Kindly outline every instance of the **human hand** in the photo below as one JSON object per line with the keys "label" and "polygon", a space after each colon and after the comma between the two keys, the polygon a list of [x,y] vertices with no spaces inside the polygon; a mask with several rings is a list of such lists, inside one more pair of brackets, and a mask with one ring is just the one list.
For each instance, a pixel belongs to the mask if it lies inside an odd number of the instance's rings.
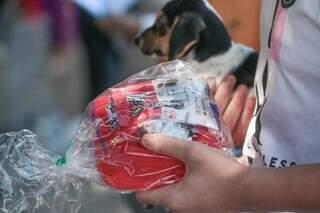
{"label": "human hand", "polygon": [[170,186],[147,192],[141,192],[136,194],[138,200],[143,203],[160,206],[168,208],[174,213],[186,213],[201,212],[205,213],[218,212],[223,212],[238,209],[238,204],[237,199],[242,193],[238,188],[239,180],[247,169],[238,163],[230,156],[221,151],[214,149],[202,144],[183,141],[159,135],[145,135],[142,140],[143,145],[147,148],[158,153],[173,157],[178,159],[185,163],[187,172],[182,181],[176,184]]}
{"label": "human hand", "polygon": [[220,112],[223,116],[223,119],[226,125],[230,130],[232,134],[233,140],[236,147],[242,147],[244,142],[250,121],[253,115],[256,101],[255,97],[250,95],[248,87],[241,85],[235,89],[236,83],[236,79],[233,75],[229,75],[217,86],[215,80],[209,82],[210,87],[214,95],[215,100],[218,106]]}

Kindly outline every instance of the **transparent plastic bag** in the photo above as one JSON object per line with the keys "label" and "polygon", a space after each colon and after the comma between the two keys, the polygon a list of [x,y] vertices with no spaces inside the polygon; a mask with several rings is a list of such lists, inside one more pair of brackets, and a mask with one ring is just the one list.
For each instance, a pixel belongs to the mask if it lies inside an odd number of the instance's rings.
{"label": "transparent plastic bag", "polygon": [[36,137],[32,132],[25,130],[15,133],[8,133],[0,136],[0,210],[7,212],[40,212],[44,210],[48,212],[76,212],[80,209],[79,196],[83,185],[88,182],[94,182],[121,192],[131,192],[149,190],[179,182],[185,174],[185,167],[183,163],[175,159],[152,152],[144,148],[141,143],[141,137],[146,133],[158,133],[184,140],[186,143],[195,142],[203,143],[231,154],[233,150],[233,143],[229,132],[222,122],[217,107],[210,94],[207,83],[198,76],[192,67],[180,60],[156,66],[135,75],[123,82],[107,90],[88,105],[85,115],[66,152],[65,156],[56,156],[41,147]]}

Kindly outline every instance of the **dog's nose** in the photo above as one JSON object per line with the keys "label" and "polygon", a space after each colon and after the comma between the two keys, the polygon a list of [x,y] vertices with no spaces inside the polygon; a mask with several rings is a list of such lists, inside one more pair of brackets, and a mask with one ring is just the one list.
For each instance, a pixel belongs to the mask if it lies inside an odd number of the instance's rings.
{"label": "dog's nose", "polygon": [[140,36],[136,36],[134,39],[134,44],[135,42],[136,46],[140,46],[141,37]]}

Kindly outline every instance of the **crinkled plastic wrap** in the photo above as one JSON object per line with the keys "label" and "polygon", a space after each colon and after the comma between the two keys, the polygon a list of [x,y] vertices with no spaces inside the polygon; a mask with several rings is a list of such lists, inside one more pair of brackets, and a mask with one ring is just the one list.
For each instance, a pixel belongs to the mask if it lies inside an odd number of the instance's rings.
{"label": "crinkled plastic wrap", "polygon": [[192,67],[180,61],[175,61],[156,66],[131,77],[127,80],[109,89],[89,104],[84,117],[66,152],[65,156],[57,156],[42,148],[34,134],[26,130],[19,132],[0,135],[0,210],[8,212],[77,212],[80,207],[79,198],[84,182],[94,182],[121,192],[130,192],[150,190],[179,182],[184,176],[186,169],[183,163],[175,159],[152,152],[144,148],[141,143],[141,137],[147,133],[158,133],[184,140],[187,143],[204,143],[210,147],[226,151],[232,155],[233,145],[230,134],[221,121],[216,105],[211,96],[207,84],[196,73]]}

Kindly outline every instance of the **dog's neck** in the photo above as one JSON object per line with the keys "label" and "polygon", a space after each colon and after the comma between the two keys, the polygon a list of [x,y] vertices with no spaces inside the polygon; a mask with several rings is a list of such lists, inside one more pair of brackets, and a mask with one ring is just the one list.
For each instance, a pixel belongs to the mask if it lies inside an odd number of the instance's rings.
{"label": "dog's neck", "polygon": [[243,62],[249,57],[249,55],[253,53],[253,50],[243,45],[232,42],[231,47],[227,51],[223,53],[218,55],[214,55],[210,57],[206,60],[202,62],[197,61],[196,55],[194,51],[192,51],[187,55],[185,59],[189,62],[206,78],[216,78],[220,80],[225,77],[228,73],[236,71],[236,69],[240,67]]}

